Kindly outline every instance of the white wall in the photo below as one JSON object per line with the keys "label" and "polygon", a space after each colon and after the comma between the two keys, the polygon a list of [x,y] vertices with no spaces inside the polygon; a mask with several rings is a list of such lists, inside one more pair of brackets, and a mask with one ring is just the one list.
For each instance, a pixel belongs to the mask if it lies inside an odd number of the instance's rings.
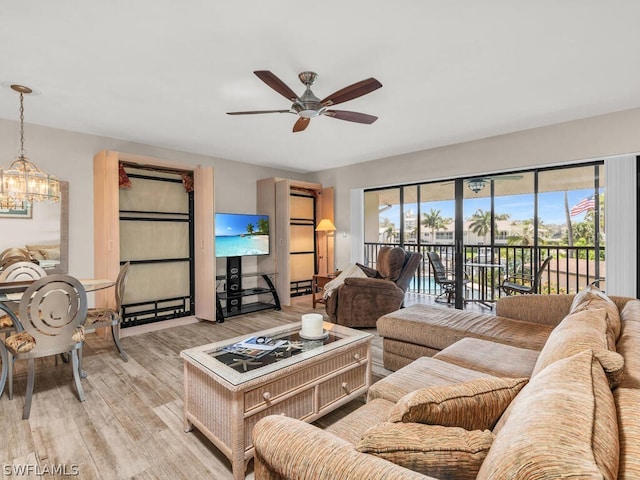
{"label": "white wall", "polygon": [[[350,200],[364,188],[440,179],[529,168],[535,166],[552,165],[587,160],[594,160],[632,153],[640,152],[640,108],[605,115],[437,148],[390,157],[350,166],[318,172],[309,176],[308,180],[335,187],[335,223],[338,230],[336,234],[336,266],[341,269],[353,261],[350,238],[361,238],[363,232],[355,232],[351,229],[362,225],[361,220],[350,218],[355,209],[350,208]],[[635,245],[635,235],[624,244],[624,253],[631,255]],[[612,278],[617,272],[607,269],[608,277]],[[635,216],[631,220],[635,230]],[[341,232],[348,232],[346,239]]]}
{"label": "white wall", "polygon": [[[640,108],[428,150],[420,151],[305,175],[264,167],[95,136],[27,124],[25,130],[27,156],[44,170],[69,181],[69,201],[70,273],[80,277],[90,277],[93,273],[93,157],[96,152],[107,149],[180,162],[189,165],[209,165],[215,168],[216,210],[230,212],[253,212],[256,208],[256,179],[274,176],[318,182],[335,188],[336,267],[343,268],[355,258],[362,242],[363,231],[351,231],[362,227],[363,221],[351,217],[360,211],[352,202],[363,188],[503,171],[609,157],[617,155],[640,152]],[[18,122],[0,119],[0,152],[3,164],[12,160],[18,151]],[[635,237],[622,246],[629,259],[635,246]],[[609,279],[616,274],[609,269]],[[635,229],[635,216],[632,220]]]}
{"label": "white wall", "polygon": [[[217,211],[237,213],[254,213],[256,209],[256,179],[276,176],[304,180],[304,176],[291,172],[167,149],[122,141],[115,139],[26,124],[25,129],[25,148],[30,159],[43,170],[69,182],[69,273],[81,278],[91,278],[93,273],[93,155],[102,150],[110,150],[148,156],[160,159],[178,162],[191,166],[196,165],[213,166],[215,177],[215,203]],[[0,119],[0,164],[9,164],[16,156],[19,146],[19,122]],[[22,235],[8,228],[2,228],[2,236],[15,236],[17,242],[23,243]],[[0,227],[5,219],[0,218]]]}

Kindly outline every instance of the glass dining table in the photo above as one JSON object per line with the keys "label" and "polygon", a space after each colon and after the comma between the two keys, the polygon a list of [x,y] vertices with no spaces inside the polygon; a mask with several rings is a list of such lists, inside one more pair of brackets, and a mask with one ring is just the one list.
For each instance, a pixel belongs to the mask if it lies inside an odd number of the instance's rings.
{"label": "glass dining table", "polygon": [[[27,281],[4,282],[0,282],[0,310],[11,316],[15,315],[13,310],[10,305],[20,302],[22,295],[35,280],[25,280]],[[8,360],[8,353],[3,339],[0,343],[0,359],[2,363],[0,374],[0,398],[2,397],[8,374],[9,361]],[[104,279],[78,279],[85,289],[87,293],[111,287],[115,285],[115,281]],[[18,330],[22,330],[22,326],[18,326]]]}

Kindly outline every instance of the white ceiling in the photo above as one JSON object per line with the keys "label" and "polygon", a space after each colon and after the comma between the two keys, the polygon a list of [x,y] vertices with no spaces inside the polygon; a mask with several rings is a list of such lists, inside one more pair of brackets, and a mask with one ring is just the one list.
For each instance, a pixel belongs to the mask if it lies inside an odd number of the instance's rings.
{"label": "white ceiling", "polygon": [[[102,0],[0,1],[0,118],[17,120],[18,98],[7,86],[17,82],[37,90],[24,101],[26,122],[302,172],[315,171],[640,106],[640,0],[454,0],[353,0],[310,2],[287,0]],[[376,124],[364,125],[323,117],[313,119],[306,132],[291,133],[296,116],[287,114],[228,116],[227,111],[287,109],[290,103],[257,78],[253,70],[270,70],[300,95],[305,91],[296,74],[307,69],[320,74],[313,91],[320,99],[345,86],[372,76],[383,84],[383,88],[338,107],[380,116]]]}

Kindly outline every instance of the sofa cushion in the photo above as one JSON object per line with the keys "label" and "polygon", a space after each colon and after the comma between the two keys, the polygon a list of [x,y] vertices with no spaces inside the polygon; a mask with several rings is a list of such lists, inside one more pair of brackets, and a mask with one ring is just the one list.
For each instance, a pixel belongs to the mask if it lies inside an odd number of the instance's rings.
{"label": "sofa cushion", "polygon": [[499,377],[506,377],[517,378],[530,377],[540,352],[536,350],[532,350],[475,338],[465,338],[436,353],[433,357],[444,361]]}
{"label": "sofa cushion", "polygon": [[605,309],[607,313],[606,317],[608,346],[609,349],[615,351],[615,346],[620,333],[620,314],[617,306],[606,294],[594,286],[589,286],[578,293],[574,298],[571,307],[570,313],[593,309]]}
{"label": "sofa cushion", "polygon": [[576,312],[569,315],[554,329],[541,352],[532,373],[532,377],[539,374],[544,368],[561,359],[566,358],[585,350],[592,350],[600,361],[606,373],[612,389],[619,383],[623,375],[624,361],[623,356],[608,350],[607,332],[608,328],[606,320],[608,313],[606,309],[591,309]]}
{"label": "sofa cushion", "polygon": [[421,357],[408,365],[374,383],[369,389],[367,396],[367,402],[377,398],[383,398],[394,403],[409,393],[422,388],[440,385],[446,385],[465,382],[473,379],[491,377],[487,374],[455,365],[429,357]]}
{"label": "sofa cushion", "polygon": [[468,431],[462,428],[412,423],[383,423],[373,427],[366,431],[356,447],[358,451],[375,455],[407,468],[433,477],[451,480],[474,480],[481,465],[493,441],[494,436],[490,430],[480,430]]}
{"label": "sofa cushion", "polygon": [[618,427],[613,396],[602,368],[591,351],[585,351],[551,364],[531,379],[507,409],[494,429],[495,437],[494,442],[478,474],[478,479],[505,479],[518,480],[562,478],[599,479],[614,480],[617,475],[619,455]]}
{"label": "sofa cushion", "polygon": [[381,337],[399,340],[408,343],[422,345],[437,350],[441,350],[462,339],[468,337],[484,339],[528,349],[541,350],[554,325],[527,322],[466,310],[455,310],[441,306],[419,305],[413,305],[380,317],[377,322],[378,333]]}
{"label": "sofa cushion", "polygon": [[325,429],[326,431],[331,433],[350,442],[354,445],[358,443],[364,432],[373,425],[384,422],[395,403],[389,401],[384,399],[375,399],[364,404],[340,419]]}
{"label": "sofa cushion", "polygon": [[618,420],[620,443],[620,456],[618,478],[619,480],[634,479],[640,479],[640,390],[620,387],[614,391],[614,399],[618,416]]}
{"label": "sofa cushion", "polygon": [[406,259],[405,251],[401,247],[385,248],[384,247],[380,249],[377,259],[376,267],[382,279],[393,281],[397,280],[402,272]]}
{"label": "sofa cushion", "polygon": [[619,387],[640,388],[640,300],[630,300],[623,308],[621,312],[621,333],[615,348],[624,358],[624,375]]}
{"label": "sofa cushion", "polygon": [[513,399],[527,382],[526,378],[515,379],[509,378],[482,378],[463,383],[424,388],[410,393],[401,398],[390,412],[387,421],[392,422],[404,422],[421,423],[463,428],[467,430],[479,430],[492,429],[498,419]]}

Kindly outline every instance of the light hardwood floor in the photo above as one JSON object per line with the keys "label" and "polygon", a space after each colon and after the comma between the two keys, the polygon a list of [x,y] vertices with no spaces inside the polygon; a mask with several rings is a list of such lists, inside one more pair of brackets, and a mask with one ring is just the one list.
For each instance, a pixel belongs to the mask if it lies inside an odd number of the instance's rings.
{"label": "light hardwood floor", "polygon": [[[245,334],[299,320],[301,314],[312,311],[310,297],[295,297],[291,306],[279,311],[270,310],[232,318],[223,323],[199,322],[126,337],[122,341],[130,360],[126,363],[122,361],[110,339],[89,333],[84,351],[84,369],[89,376],[82,381],[87,401],[79,403],[72,384],[70,365],[48,359],[37,361],[35,388],[30,419],[21,421],[26,383],[25,362],[17,362],[13,401],[9,400],[6,391],[0,400],[0,478],[67,478],[62,475],[37,475],[52,469],[65,467],[67,473],[77,470],[79,479],[200,479],[226,480],[231,478],[230,463],[208,440],[195,429],[189,433],[183,432],[183,362],[178,353],[184,349]],[[375,329],[366,329],[373,334],[373,381],[391,373],[382,367],[382,339],[376,335]],[[315,422],[322,429],[360,406],[365,399],[357,399]],[[431,303],[432,297],[413,295],[407,297],[407,303]],[[11,466],[32,469],[31,474],[23,476],[9,475]],[[248,469],[248,477],[252,478],[252,461]],[[323,306],[314,310],[324,314]]]}
{"label": "light hardwood floor", "polygon": [[[6,391],[0,400],[0,478],[63,478],[63,475],[37,475],[48,470],[65,467],[68,473],[77,469],[80,479],[194,479],[205,478],[219,480],[231,479],[230,462],[196,429],[189,433],[183,431],[182,411],[183,383],[183,362],[178,353],[183,349],[245,334],[299,320],[301,314],[312,311],[310,297],[296,297],[291,307],[235,317],[223,323],[200,322],[122,338],[124,347],[129,356],[128,364],[122,361],[110,339],[88,334],[84,351],[84,369],[89,376],[82,381],[87,401],[79,403],[73,387],[70,365],[59,362],[56,366],[51,358],[36,361],[36,380],[30,420],[21,420],[26,384],[26,362],[17,362],[14,383],[14,399],[9,401]],[[318,421],[319,426],[324,427],[361,405],[363,400],[356,400]],[[373,343],[374,379],[389,373],[382,368],[381,338],[376,336]],[[31,475],[19,477],[7,470],[12,464],[16,468],[31,468]],[[252,477],[252,461],[247,473]],[[316,312],[324,313],[321,307]]]}

